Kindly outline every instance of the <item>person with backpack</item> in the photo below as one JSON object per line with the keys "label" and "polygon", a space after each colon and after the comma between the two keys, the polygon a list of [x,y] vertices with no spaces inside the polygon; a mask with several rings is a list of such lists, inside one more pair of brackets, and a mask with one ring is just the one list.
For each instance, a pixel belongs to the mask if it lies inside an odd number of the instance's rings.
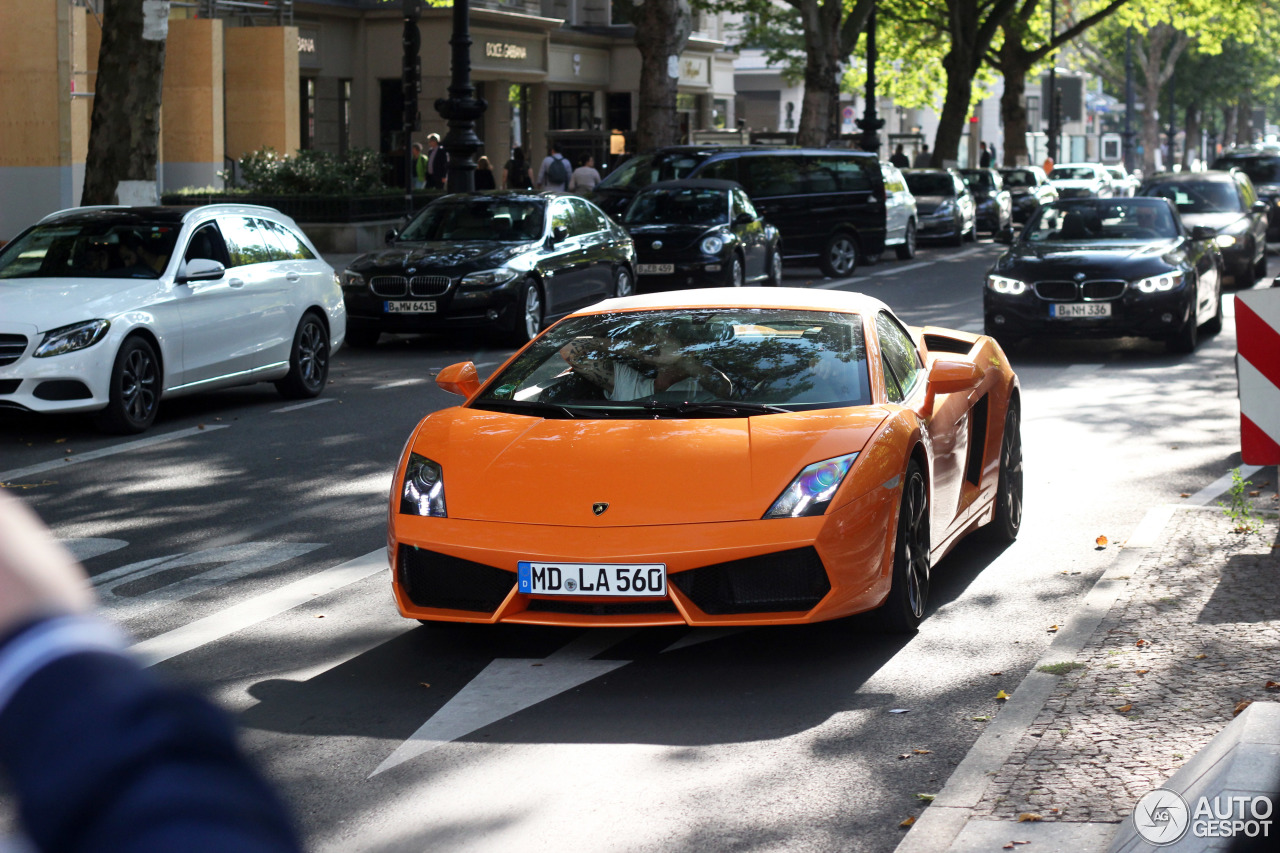
{"label": "person with backpack", "polygon": [[504,186],[509,189],[530,189],[534,186],[531,169],[525,159],[523,147],[518,146],[513,150],[512,157],[505,165]]}
{"label": "person with backpack", "polygon": [[572,171],[569,162],[563,155],[558,142],[552,142],[550,146],[550,153],[542,162],[538,176],[537,183],[539,189],[545,192],[565,192]]}

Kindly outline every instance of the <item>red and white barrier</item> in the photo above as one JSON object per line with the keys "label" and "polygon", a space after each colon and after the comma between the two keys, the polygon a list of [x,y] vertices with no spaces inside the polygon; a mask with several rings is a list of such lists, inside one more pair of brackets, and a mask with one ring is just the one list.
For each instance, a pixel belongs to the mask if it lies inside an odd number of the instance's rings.
{"label": "red and white barrier", "polygon": [[1238,353],[1237,365],[1241,414],[1241,441],[1242,459],[1246,464],[1257,465],[1280,464],[1280,288],[1242,291],[1236,295],[1235,309]]}

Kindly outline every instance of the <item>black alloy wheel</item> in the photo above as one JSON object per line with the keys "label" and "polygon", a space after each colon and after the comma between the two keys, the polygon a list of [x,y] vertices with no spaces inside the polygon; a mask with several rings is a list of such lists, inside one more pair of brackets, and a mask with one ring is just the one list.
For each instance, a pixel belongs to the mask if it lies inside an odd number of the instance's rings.
{"label": "black alloy wheel", "polygon": [[897,257],[901,260],[910,260],[916,255],[917,241],[916,225],[914,221],[909,221],[903,243],[896,247],[896,251]]}
{"label": "black alloy wheel", "polygon": [[619,298],[634,295],[635,291],[634,280],[628,268],[624,266],[616,269],[613,276],[613,288],[612,297]]}
{"label": "black alloy wheel", "polygon": [[95,416],[96,427],[105,432],[123,435],[141,433],[150,427],[156,417],[161,387],[159,362],[151,343],[136,334],[126,339],[117,354],[110,378],[108,406]]}
{"label": "black alloy wheel", "polygon": [[732,258],[729,267],[727,281],[727,286],[738,288],[743,287],[745,283],[745,276],[743,263],[740,257],[735,254]]}
{"label": "black alloy wheel", "polygon": [[329,340],[326,326],[316,314],[309,312],[302,318],[296,331],[291,351],[289,373],[275,384],[278,392],[287,399],[310,399],[318,396],[326,386],[329,367]]}
{"label": "black alloy wheel", "polygon": [[858,245],[856,240],[850,233],[841,231],[831,236],[827,241],[819,258],[819,265],[824,275],[831,278],[850,276],[856,271],[858,256]]}
{"label": "black alloy wheel", "polygon": [[1010,400],[1006,416],[1001,444],[998,483],[993,519],[985,528],[988,538],[1003,543],[1011,543],[1015,541],[1019,532],[1023,513],[1023,461],[1020,431],[1020,418],[1019,405],[1016,398]]}
{"label": "black alloy wheel", "polygon": [[783,280],[783,263],[780,248],[775,247],[770,255],[769,268],[768,276],[765,283],[769,286],[782,286]]}
{"label": "black alloy wheel", "polygon": [[894,548],[891,590],[880,610],[880,618],[887,629],[896,633],[914,632],[923,618],[927,606],[930,583],[930,532],[927,490],[923,474],[918,463],[913,459],[908,462],[905,473]]}

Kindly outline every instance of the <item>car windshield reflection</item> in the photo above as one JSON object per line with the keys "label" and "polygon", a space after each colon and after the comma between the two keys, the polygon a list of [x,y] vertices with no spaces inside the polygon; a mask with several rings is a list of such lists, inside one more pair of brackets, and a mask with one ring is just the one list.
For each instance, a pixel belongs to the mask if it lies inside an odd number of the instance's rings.
{"label": "car windshield reflection", "polygon": [[1171,211],[1165,201],[1139,198],[1120,200],[1093,200],[1058,203],[1044,207],[1038,215],[1025,229],[1023,239],[1031,243],[1050,242],[1125,242],[1175,238],[1180,235]]}
{"label": "car windshield reflection", "polygon": [[1154,185],[1147,189],[1146,194],[1157,197],[1166,198],[1173,202],[1180,213],[1242,212],[1243,208],[1240,198],[1233,184],[1222,181],[1207,181],[1203,182],[1177,182]]}
{"label": "car windshield reflection", "polygon": [[722,190],[698,188],[655,189],[640,193],[628,210],[623,221],[625,225],[632,226],[659,224],[709,226],[728,224],[729,194]]}
{"label": "car windshield reflection", "polygon": [[157,279],[165,269],[173,252],[179,229],[169,223],[114,223],[97,220],[91,223],[60,223],[37,226],[0,250],[0,279],[27,278],[126,278]]}
{"label": "car windshield reflection", "polygon": [[544,226],[545,201],[535,199],[515,199],[484,197],[469,197],[456,200],[451,199],[441,200],[428,205],[405,229],[398,237],[398,241],[419,242],[445,241],[458,242],[478,241],[509,243],[529,242],[542,239]]}
{"label": "car windshield reflection", "polygon": [[955,195],[955,187],[952,179],[948,174],[928,173],[909,173],[905,176],[908,187],[914,195],[919,196],[951,197]]}
{"label": "car windshield reflection", "polygon": [[1057,167],[1052,170],[1050,177],[1053,180],[1095,180],[1098,176],[1096,172],[1092,167]]}
{"label": "car windshield reflection", "polygon": [[739,309],[727,311],[657,311],[613,313],[570,318],[551,329],[490,382],[473,407],[561,418],[741,417],[793,410],[867,405],[871,402],[866,353],[860,317],[853,314],[792,310]]}

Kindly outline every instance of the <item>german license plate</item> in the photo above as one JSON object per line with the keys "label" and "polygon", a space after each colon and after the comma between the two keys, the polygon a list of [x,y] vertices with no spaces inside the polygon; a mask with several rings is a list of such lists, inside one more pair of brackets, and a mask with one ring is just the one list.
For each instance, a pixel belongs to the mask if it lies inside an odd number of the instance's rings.
{"label": "german license plate", "polygon": [[661,596],[667,593],[666,564],[589,564],[518,561],[518,592],[529,594],[571,596]]}
{"label": "german license plate", "polygon": [[421,301],[384,301],[384,309],[386,313],[436,313],[436,302],[431,300],[425,300]]}
{"label": "german license plate", "polygon": [[674,274],[674,264],[637,264],[637,273],[641,275],[664,274]]}
{"label": "german license plate", "polygon": [[1051,305],[1051,316],[1055,318],[1105,318],[1111,316],[1111,304],[1107,301],[1097,303],[1056,303]]}

